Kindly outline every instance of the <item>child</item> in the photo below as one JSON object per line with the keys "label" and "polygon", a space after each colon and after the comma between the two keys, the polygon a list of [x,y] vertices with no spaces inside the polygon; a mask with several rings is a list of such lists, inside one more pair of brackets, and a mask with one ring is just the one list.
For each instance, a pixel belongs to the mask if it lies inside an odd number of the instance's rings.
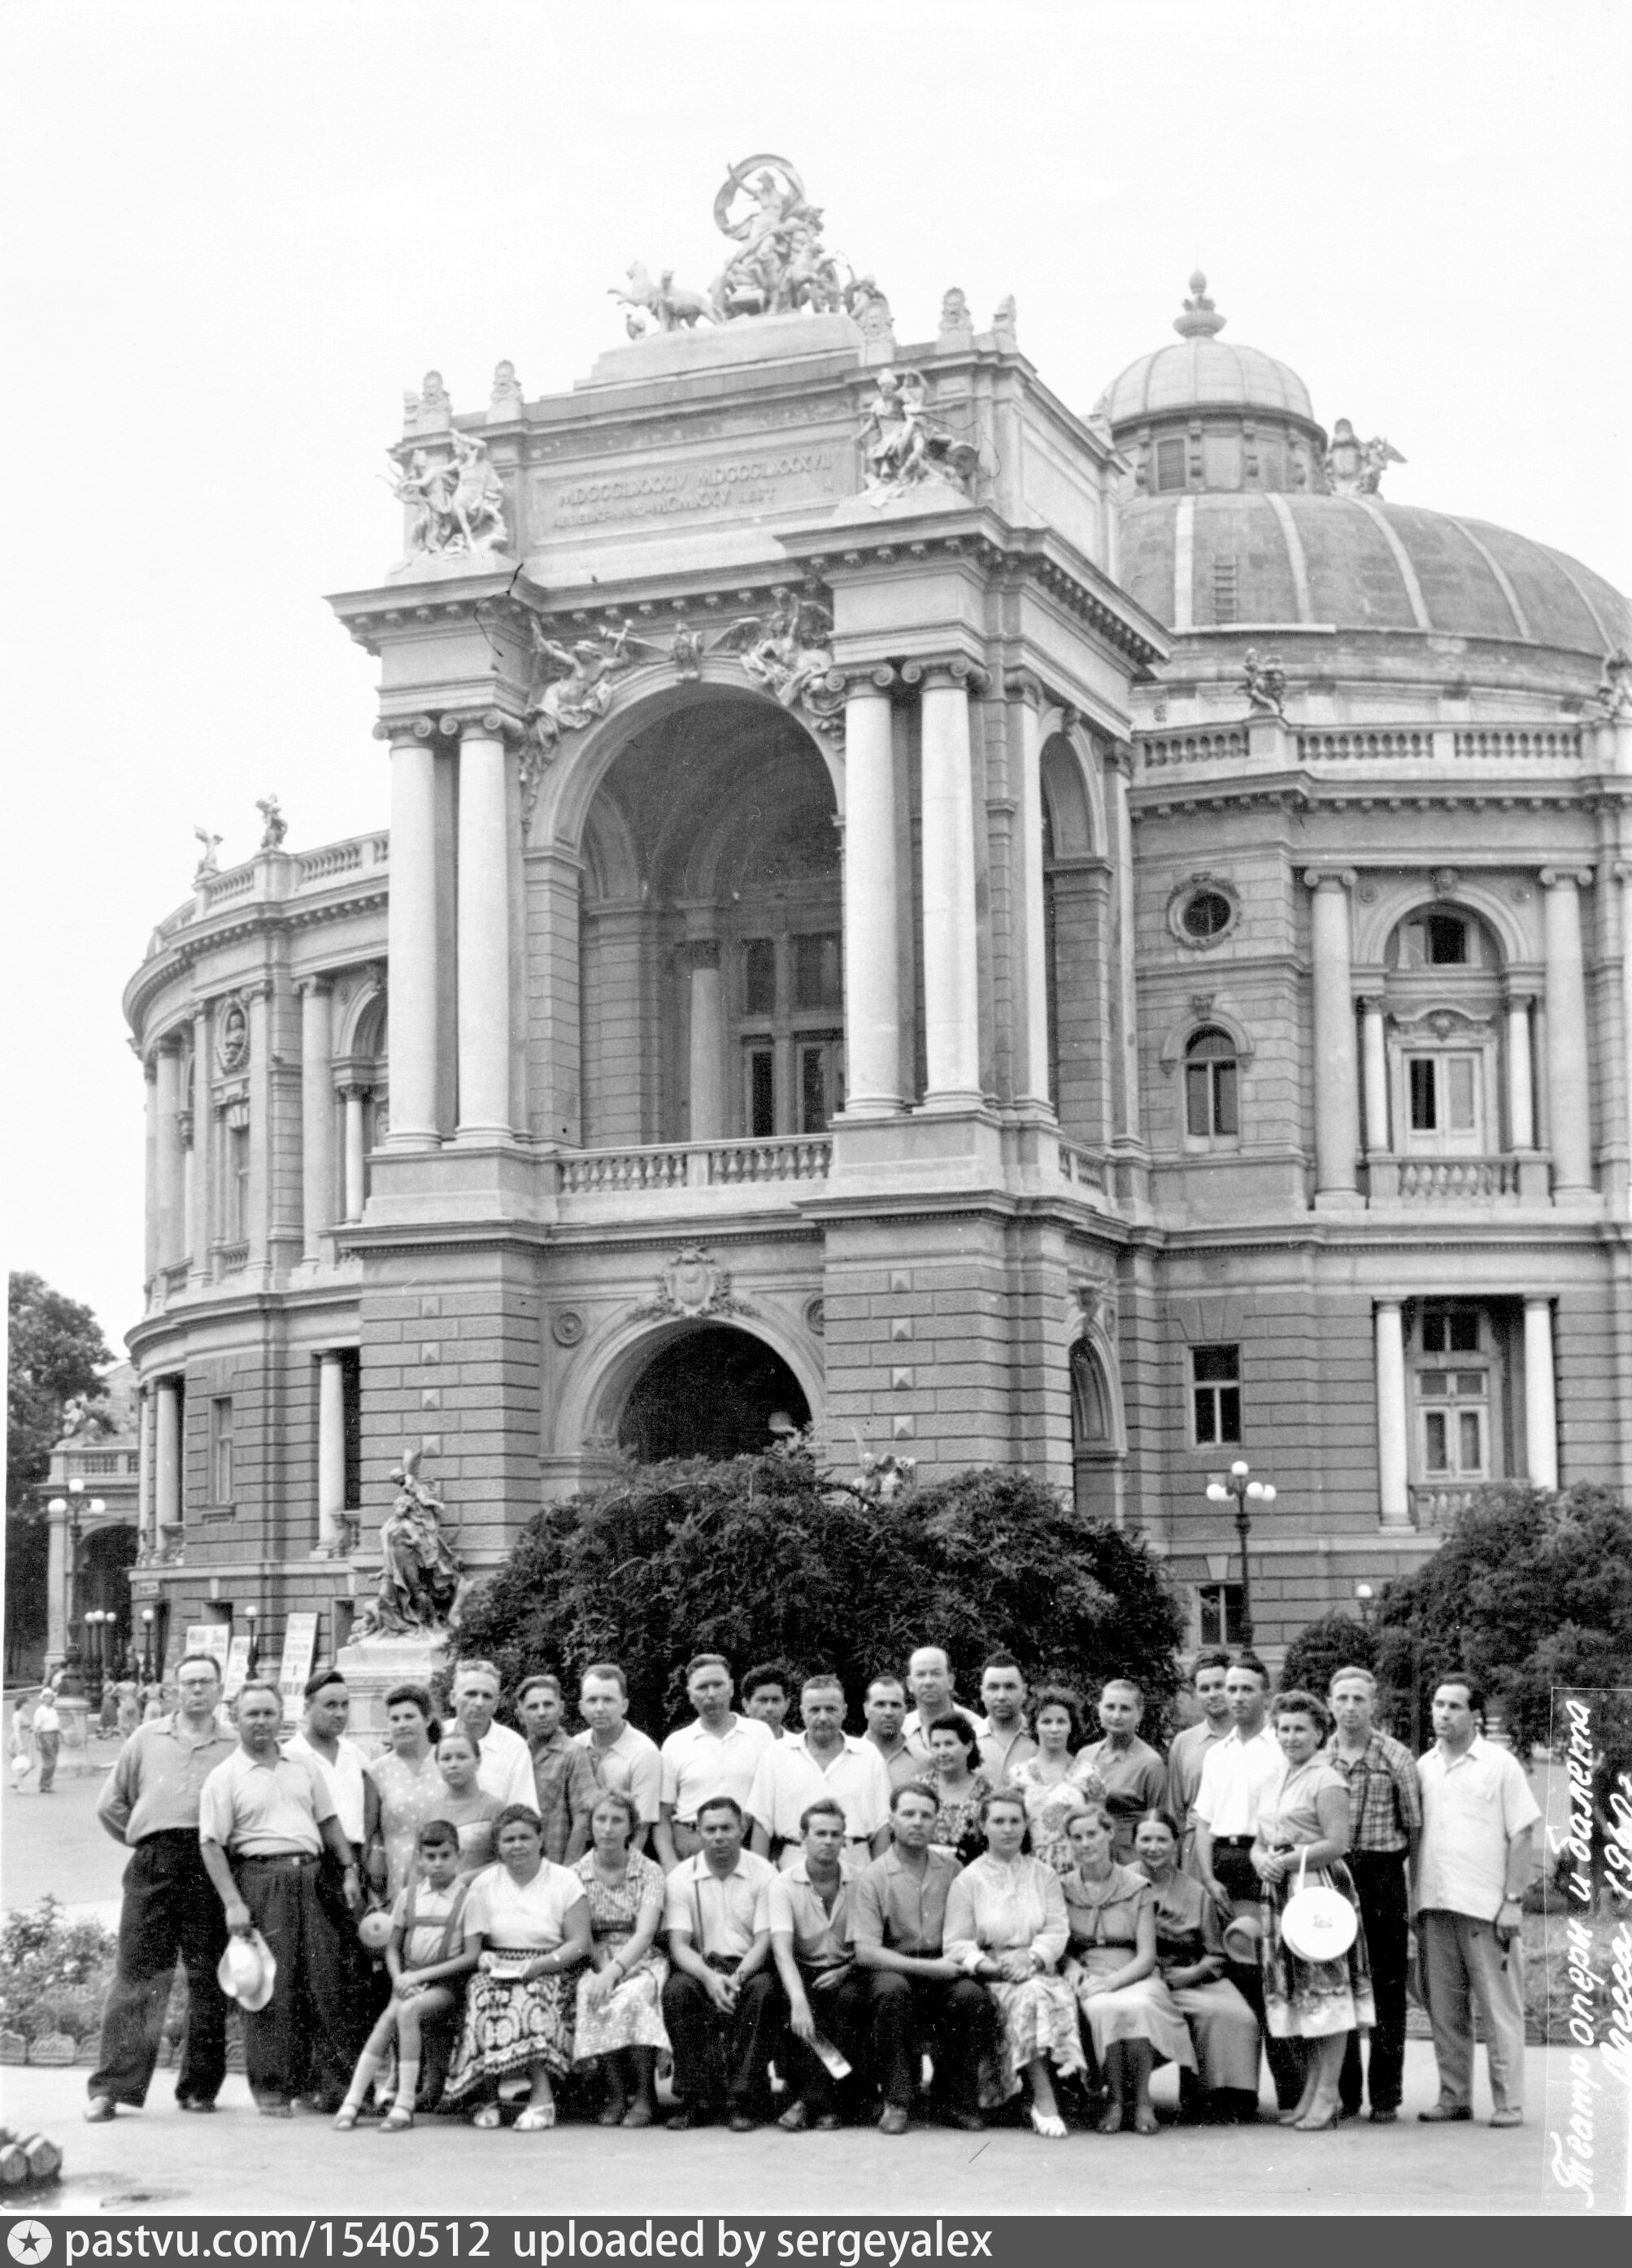
{"label": "child", "polygon": [[501,1800],[481,1789],[477,1778],[481,1755],[480,1743],[461,1727],[451,1725],[442,1733],[435,1754],[445,1792],[437,1815],[457,1829],[459,1848],[459,1873],[467,1880],[495,1862],[492,1822],[503,1807]]}
{"label": "child", "polygon": [[343,2132],[354,2127],[371,2085],[384,2066],[394,2036],[399,2066],[394,2102],[381,2124],[381,2132],[401,2132],[411,2127],[420,2066],[423,2021],[457,2006],[456,1981],[475,1968],[476,1951],[466,1948],[462,1924],[468,1881],[459,1876],[459,1830],[446,1820],[432,1819],[421,1827],[416,1841],[420,1871],[396,1899],[386,1961],[393,1983],[393,2000],[370,2036],[334,2124]]}

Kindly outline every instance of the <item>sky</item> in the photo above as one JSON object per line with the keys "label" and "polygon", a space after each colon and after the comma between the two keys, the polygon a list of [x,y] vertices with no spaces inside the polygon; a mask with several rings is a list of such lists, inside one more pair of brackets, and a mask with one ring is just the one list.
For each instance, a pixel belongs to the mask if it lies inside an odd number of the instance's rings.
{"label": "sky", "polygon": [[1632,0],[209,0],[209,5],[12,0],[0,13],[0,300],[11,318],[0,374],[8,440],[3,672],[8,811],[5,1258],[91,1305],[115,1345],[141,1307],[143,1087],[120,1005],[155,922],[188,895],[198,823],[222,836],[224,866],[254,849],[257,798],[277,792],[300,850],[386,822],[387,756],[371,736],[374,665],[335,622],[323,595],[375,584],[395,556],[401,522],[383,478],[404,390],[439,368],[459,409],[485,407],[495,363],[513,359],[527,396],[569,388],[623,332],[610,291],[635,258],[702,286],[721,264],[711,204],[730,162],[768,151],[794,160],[837,248],[890,296],[902,342],[932,337],[944,291],[961,286],[981,325],[1012,293],[1022,347],[1060,396],[1084,413],[1122,365],[1162,343],[1198,262],[1229,329],[1300,372],[1325,424],[1343,414],[1404,452],[1387,495],[1522,529],[1632,589],[1626,248],[1632,234]]}

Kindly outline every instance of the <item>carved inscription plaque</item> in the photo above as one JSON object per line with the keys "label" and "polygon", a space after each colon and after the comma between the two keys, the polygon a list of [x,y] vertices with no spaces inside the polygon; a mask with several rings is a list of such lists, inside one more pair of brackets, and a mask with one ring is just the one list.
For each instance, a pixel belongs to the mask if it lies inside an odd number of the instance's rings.
{"label": "carved inscription plaque", "polygon": [[856,487],[855,453],[848,438],[836,437],[641,465],[626,461],[609,468],[540,469],[533,475],[530,531],[534,544],[584,530],[640,528],[798,509],[846,496]]}

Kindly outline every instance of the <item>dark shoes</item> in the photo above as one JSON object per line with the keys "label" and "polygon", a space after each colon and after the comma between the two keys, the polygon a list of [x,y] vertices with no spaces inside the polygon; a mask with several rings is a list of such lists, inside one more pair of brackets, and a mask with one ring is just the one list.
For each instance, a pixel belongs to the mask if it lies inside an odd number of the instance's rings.
{"label": "dark shoes", "polygon": [[899,2136],[907,2132],[909,2122],[908,2110],[900,2104],[887,2104],[878,2121],[878,2132],[887,2136]]}
{"label": "dark shoes", "polygon": [[1397,2122],[1399,2114],[1395,2109],[1373,2107],[1369,2113],[1369,2123],[1380,2125],[1390,2124]]}
{"label": "dark shoes", "polygon": [[730,2111],[726,2123],[728,2131],[737,2135],[754,2132],[759,2122],[744,2109],[735,2107]]}
{"label": "dark shoes", "polygon": [[948,2115],[950,2124],[957,2130],[967,2132],[985,2132],[986,2123],[984,2117],[980,2112],[970,2110],[952,2110]]}
{"label": "dark shoes", "polygon": [[1442,2123],[1469,2123],[1474,2115],[1470,2106],[1452,2104],[1442,2102],[1417,2114],[1420,2123],[1436,2124]]}
{"label": "dark shoes", "polygon": [[112,2123],[115,2117],[115,2106],[112,2098],[105,2095],[91,2096],[83,2113],[86,2124]]}
{"label": "dark shoes", "polygon": [[667,2123],[667,2131],[673,2132],[686,2132],[698,2130],[712,2124],[715,2113],[704,2106],[695,2106],[683,2103],[671,2117]]}
{"label": "dark shoes", "polygon": [[184,2112],[201,2114],[213,2114],[217,2108],[216,2100],[178,2095],[175,2099],[177,2109]]}

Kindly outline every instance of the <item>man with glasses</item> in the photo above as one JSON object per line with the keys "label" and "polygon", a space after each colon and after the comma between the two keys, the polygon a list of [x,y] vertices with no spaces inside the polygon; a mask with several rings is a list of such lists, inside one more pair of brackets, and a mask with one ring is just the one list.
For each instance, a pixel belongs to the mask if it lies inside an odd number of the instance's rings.
{"label": "man with glasses", "polygon": [[88,2080],[87,2121],[109,2122],[120,2103],[142,2108],[156,2066],[177,1956],[185,1965],[189,2004],[174,2096],[181,2110],[211,2113],[225,2072],[225,2005],[215,1975],[228,1937],[221,1904],[201,1859],[199,1837],[200,1798],[205,1780],[235,1750],[235,1736],[217,1719],[223,1690],[220,1668],[212,1654],[185,1655],[176,1672],[178,1711],[143,1725],[129,1738],[105,1786],[97,1813],[103,1829],[132,1852],[124,1874],[115,1971],[104,2012],[98,2062]]}

